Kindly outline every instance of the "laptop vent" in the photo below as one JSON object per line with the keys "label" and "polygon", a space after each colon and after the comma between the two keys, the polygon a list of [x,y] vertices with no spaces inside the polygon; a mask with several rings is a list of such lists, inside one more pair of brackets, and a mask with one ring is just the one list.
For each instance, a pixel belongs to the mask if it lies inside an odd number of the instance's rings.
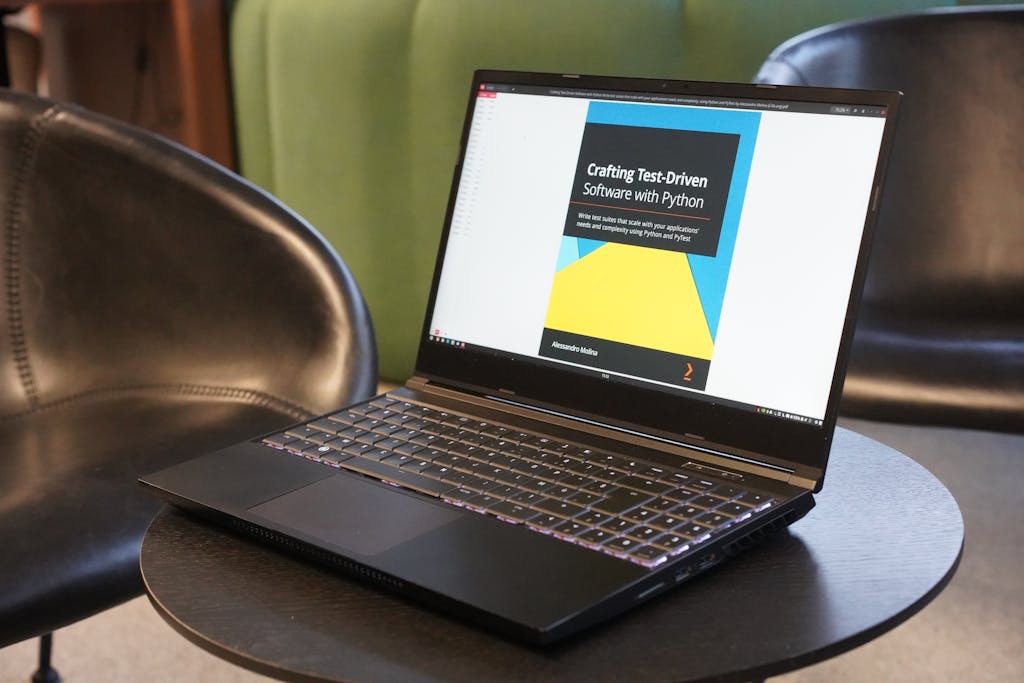
{"label": "laptop vent", "polygon": [[766,523],[754,529],[744,536],[726,545],[722,551],[727,555],[734,555],[767,537],[784,529],[797,519],[797,514],[793,510],[780,517]]}
{"label": "laptop vent", "polygon": [[312,545],[242,520],[231,519],[231,526],[244,533],[306,558],[339,570],[371,583],[387,587],[400,592],[405,588],[405,582],[356,562],[331,553]]}

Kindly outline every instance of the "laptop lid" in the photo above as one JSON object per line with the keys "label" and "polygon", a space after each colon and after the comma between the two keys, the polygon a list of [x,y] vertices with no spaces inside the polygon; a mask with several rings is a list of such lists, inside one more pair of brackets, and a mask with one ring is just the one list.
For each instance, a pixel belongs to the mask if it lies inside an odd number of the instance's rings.
{"label": "laptop lid", "polygon": [[475,74],[417,360],[416,375],[432,382],[698,448],[741,464],[785,472],[791,481],[818,490],[827,461],[898,98],[898,93],[482,71]]}

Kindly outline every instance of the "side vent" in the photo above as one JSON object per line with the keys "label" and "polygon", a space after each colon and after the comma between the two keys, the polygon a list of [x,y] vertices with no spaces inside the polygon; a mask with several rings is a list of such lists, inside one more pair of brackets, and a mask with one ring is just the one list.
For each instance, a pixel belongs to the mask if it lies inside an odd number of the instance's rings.
{"label": "side vent", "polygon": [[356,562],[336,555],[312,545],[242,520],[230,519],[231,527],[245,534],[306,558],[339,570],[373,584],[381,585],[400,592],[405,588],[405,582]]}
{"label": "side vent", "polygon": [[724,547],[723,552],[727,555],[732,556],[744,550],[767,537],[784,529],[797,519],[797,512],[790,511],[780,517],[766,523],[754,529],[744,536],[730,543]]}

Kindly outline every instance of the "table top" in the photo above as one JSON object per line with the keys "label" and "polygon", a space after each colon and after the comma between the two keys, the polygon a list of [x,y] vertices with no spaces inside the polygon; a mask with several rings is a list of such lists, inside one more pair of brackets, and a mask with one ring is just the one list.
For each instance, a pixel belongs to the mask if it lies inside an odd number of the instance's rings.
{"label": "table top", "polygon": [[608,623],[545,649],[519,644],[307,562],[273,550],[165,507],[143,538],[141,570],[151,602],[174,628],[198,645],[230,661],[266,675],[292,681],[506,681],[747,680],[788,671],[840,654],[895,627],[924,607],[950,581],[962,553],[964,527],[959,507],[944,486],[924,468],[890,447],[838,428],[823,490],[816,495],[817,507],[792,527],[668,593]]}

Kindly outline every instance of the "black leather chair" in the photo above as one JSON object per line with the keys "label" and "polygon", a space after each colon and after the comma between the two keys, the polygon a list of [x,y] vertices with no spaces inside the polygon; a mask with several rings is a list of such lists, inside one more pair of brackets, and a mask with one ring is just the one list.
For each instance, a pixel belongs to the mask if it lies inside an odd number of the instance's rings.
{"label": "black leather chair", "polygon": [[931,423],[1024,433],[1024,161],[1024,124],[1024,7],[962,8],[836,24],[797,36],[775,49],[756,76],[758,82],[903,90],[905,95],[881,207],[874,249],[841,408],[846,415],[910,423]]}
{"label": "black leather chair", "polygon": [[343,263],[309,225],[273,198],[226,170],[158,136],[75,108],[0,89],[0,215],[3,220],[0,317],[0,647],[31,637],[44,636],[42,653],[47,660],[51,631],[143,593],[137,561],[141,538],[159,503],[136,485],[137,475],[371,395],[377,380],[375,340],[364,301]]}

